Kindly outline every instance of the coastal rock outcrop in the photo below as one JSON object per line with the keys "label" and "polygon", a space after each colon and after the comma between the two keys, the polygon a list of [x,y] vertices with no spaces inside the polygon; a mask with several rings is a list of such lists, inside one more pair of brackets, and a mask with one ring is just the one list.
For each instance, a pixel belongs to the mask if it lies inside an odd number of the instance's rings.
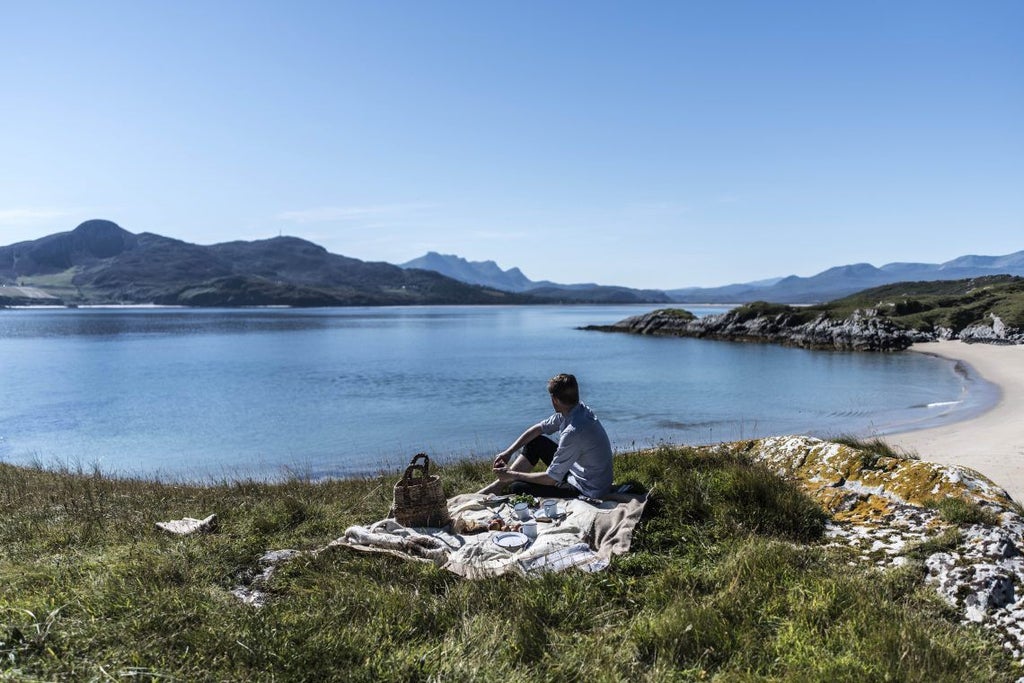
{"label": "coastal rock outcrop", "polygon": [[627,318],[612,325],[591,325],[581,329],[647,335],[687,337],[728,341],[772,343],[809,349],[887,352],[904,350],[914,343],[948,339],[958,339],[968,343],[1024,344],[1024,330],[1007,325],[998,316],[991,314],[985,321],[965,326],[958,332],[942,327],[927,331],[906,328],[872,308],[854,310],[849,316],[839,319],[820,313],[767,304],[753,304],[728,312],[699,318],[682,309],[662,309]]}
{"label": "coastal rock outcrop", "polygon": [[1024,519],[1021,508],[999,487],[978,472],[961,466],[941,465],[904,456],[801,436],[787,436],[723,445],[795,482],[832,516],[826,532],[829,544],[849,551],[851,564],[870,564],[882,569],[906,565],[918,568],[927,583],[958,611],[963,622],[980,624],[997,632],[1006,648],[1017,660],[1024,660],[1024,593],[1015,588],[1024,584]]}
{"label": "coastal rock outcrop", "polygon": [[677,309],[662,309],[623,320],[613,325],[586,327],[593,330],[703,338],[747,342],[766,342],[812,349],[871,351],[899,351],[915,343],[948,338],[977,343],[1024,344],[1024,278],[999,275],[944,282],[904,282],[866,290],[850,296],[825,303],[799,306],[758,301],[740,306],[721,314],[698,318],[688,311]]}
{"label": "coastal rock outcrop", "polygon": [[969,343],[977,342],[1001,344],[1024,344],[1024,331],[1007,325],[999,316],[990,313],[986,322],[973,324],[966,327],[953,337]]}
{"label": "coastal rock outcrop", "polygon": [[905,349],[915,342],[934,340],[934,335],[901,328],[887,318],[877,315],[871,310],[857,310],[848,318],[836,320],[823,313],[806,320],[791,311],[773,312],[769,306],[762,313],[756,308],[747,307],[725,313],[697,318],[688,312],[675,309],[663,309],[625,319],[609,326],[589,326],[583,329],[612,332],[715,339],[729,341],[774,343],[811,349],[873,351],[896,351]]}

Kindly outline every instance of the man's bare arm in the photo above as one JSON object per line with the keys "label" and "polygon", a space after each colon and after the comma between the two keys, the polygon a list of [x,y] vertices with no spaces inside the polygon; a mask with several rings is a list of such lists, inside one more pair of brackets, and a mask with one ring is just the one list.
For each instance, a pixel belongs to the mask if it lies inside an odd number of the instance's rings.
{"label": "man's bare arm", "polygon": [[544,471],[532,472],[525,472],[512,470],[503,467],[494,469],[499,482],[506,483],[517,481],[522,481],[530,483],[550,486],[554,486],[559,483]]}
{"label": "man's bare arm", "polygon": [[507,465],[512,455],[518,450],[538,436],[542,434],[540,425],[534,425],[525,431],[507,448],[503,451],[497,454],[494,460],[493,467],[496,469]]}

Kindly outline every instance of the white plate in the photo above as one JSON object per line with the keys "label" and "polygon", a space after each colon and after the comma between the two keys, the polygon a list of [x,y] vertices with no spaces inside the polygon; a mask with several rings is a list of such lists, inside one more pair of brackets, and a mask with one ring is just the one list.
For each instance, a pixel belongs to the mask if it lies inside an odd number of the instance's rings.
{"label": "white plate", "polygon": [[518,550],[526,546],[529,542],[529,538],[524,534],[517,532],[503,532],[495,535],[492,540],[495,544],[505,549],[513,551]]}

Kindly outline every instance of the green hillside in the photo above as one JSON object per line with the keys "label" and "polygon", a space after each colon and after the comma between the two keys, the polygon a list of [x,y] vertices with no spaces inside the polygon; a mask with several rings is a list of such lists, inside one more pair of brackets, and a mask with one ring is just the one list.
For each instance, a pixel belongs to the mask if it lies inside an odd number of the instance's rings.
{"label": "green hillside", "polygon": [[991,316],[996,315],[1007,327],[1024,328],[1024,278],[1013,276],[991,276],[964,280],[896,283],[865,290],[853,295],[821,304],[802,307],[756,302],[735,308],[733,312],[739,321],[762,316],[787,315],[795,325],[810,322],[823,314],[832,319],[846,319],[856,311],[874,311],[877,316],[888,319],[905,329],[933,333],[944,327],[957,334],[971,324],[992,324]]}

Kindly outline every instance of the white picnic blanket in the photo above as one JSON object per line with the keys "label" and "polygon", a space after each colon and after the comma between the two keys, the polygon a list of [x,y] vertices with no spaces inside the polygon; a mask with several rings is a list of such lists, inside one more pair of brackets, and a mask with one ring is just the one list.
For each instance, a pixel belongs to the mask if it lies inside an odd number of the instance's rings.
{"label": "white picnic blanket", "polygon": [[516,550],[505,549],[492,541],[501,532],[455,533],[451,529],[474,523],[484,526],[497,515],[509,524],[518,521],[505,497],[465,493],[447,500],[453,526],[442,528],[405,528],[392,519],[385,519],[367,526],[349,526],[344,536],[330,543],[362,551],[389,553],[408,559],[430,562],[467,578],[481,578],[513,572],[526,576],[576,567],[589,572],[605,570],[613,555],[628,552],[633,532],[646,504],[647,494],[610,494],[599,505],[577,499],[559,500],[559,515],[549,520],[537,511],[537,538],[524,547]]}

